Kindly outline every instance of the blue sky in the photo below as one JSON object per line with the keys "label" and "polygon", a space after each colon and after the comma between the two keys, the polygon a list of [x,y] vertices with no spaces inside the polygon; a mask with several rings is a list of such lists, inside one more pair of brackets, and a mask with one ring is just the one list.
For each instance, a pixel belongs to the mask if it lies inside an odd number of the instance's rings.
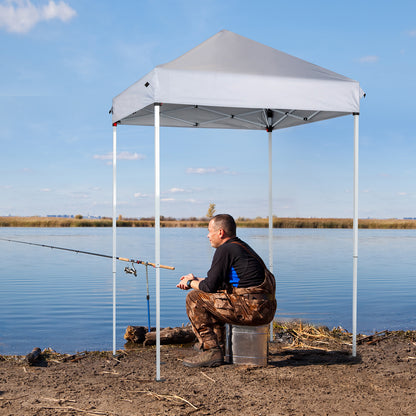
{"label": "blue sky", "polygon": [[[416,217],[416,135],[414,124],[416,81],[416,2],[410,1],[289,2],[267,0],[260,2],[240,0],[170,1],[0,0],[0,215],[47,215],[51,214],[112,215],[112,189],[112,129],[109,111],[113,97],[158,65],[174,59],[221,30],[226,29],[359,81],[367,96],[361,101],[359,211],[360,218]],[[161,214],[178,218],[205,215],[210,203],[216,203],[217,212],[228,212],[236,217],[267,216],[268,175],[267,134],[262,132],[161,128]],[[273,132],[273,171],[274,215],[294,217],[352,217],[353,157],[353,116]],[[118,213],[125,217],[152,217],[154,206],[154,158],[153,127],[119,126],[118,131]]]}

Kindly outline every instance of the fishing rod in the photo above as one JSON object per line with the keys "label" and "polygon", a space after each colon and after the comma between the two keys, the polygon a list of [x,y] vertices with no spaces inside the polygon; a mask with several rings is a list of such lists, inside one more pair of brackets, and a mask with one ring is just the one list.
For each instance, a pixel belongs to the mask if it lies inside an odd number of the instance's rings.
{"label": "fishing rod", "polygon": [[[92,252],[66,248],[57,246],[48,245],[36,243],[28,242],[17,240],[2,238],[0,236],[0,240],[11,242],[19,243],[29,245],[37,246],[67,251],[83,254],[97,256],[107,258],[112,258],[114,256],[97,253]],[[116,256],[115,259],[121,261],[128,262],[134,264],[141,264],[151,266],[155,268],[157,267],[155,263],[153,263],[141,260],[131,259]],[[171,270],[175,270],[174,266],[159,265],[160,268]],[[125,269],[126,273],[136,274],[132,271],[126,271]]]}
{"label": "fishing rod", "polygon": [[[125,266],[124,272],[128,274],[132,274],[137,278],[137,272],[133,264],[143,264],[146,268],[146,279],[147,295],[146,297],[147,301],[148,323],[148,332],[152,331],[151,330],[150,321],[150,300],[149,291],[148,270],[148,266],[157,267],[156,264],[149,262],[141,260],[134,259],[130,259],[116,256],[115,259],[131,263],[132,267]],[[1,238],[0,236],[0,240],[28,245],[44,247],[54,249],[61,250],[83,254],[97,256],[107,258],[113,258],[113,256],[97,253],[86,251],[55,246],[43,244],[29,242],[11,239]],[[165,269],[172,270],[176,269],[172,266],[160,265],[159,267]]]}

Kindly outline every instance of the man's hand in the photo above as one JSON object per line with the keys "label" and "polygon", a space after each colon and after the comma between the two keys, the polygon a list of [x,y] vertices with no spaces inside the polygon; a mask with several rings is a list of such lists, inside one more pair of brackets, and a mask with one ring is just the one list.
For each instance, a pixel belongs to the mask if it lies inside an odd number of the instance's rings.
{"label": "man's hand", "polygon": [[179,283],[175,286],[183,290],[187,290],[191,289],[187,286],[187,282],[190,280],[199,280],[191,273],[188,274],[181,277]]}

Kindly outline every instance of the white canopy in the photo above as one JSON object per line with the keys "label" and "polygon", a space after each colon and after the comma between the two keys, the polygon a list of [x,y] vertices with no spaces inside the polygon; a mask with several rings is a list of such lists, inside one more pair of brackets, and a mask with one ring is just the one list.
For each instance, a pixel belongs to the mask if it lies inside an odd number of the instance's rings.
{"label": "white canopy", "polygon": [[[160,266],[160,145],[159,136],[160,126],[207,128],[220,128],[265,130],[269,132],[269,267],[273,272],[272,235],[272,162],[271,154],[273,130],[300,125],[350,114],[354,114],[354,166],[353,241],[353,355],[356,355],[356,312],[358,237],[358,121],[360,98],[364,95],[358,82],[341,75],[228,31],[223,30],[175,60],[158,66],[113,99],[112,111],[113,131],[113,250],[114,312],[113,343],[115,352],[115,310],[116,182],[116,125],[155,125],[155,264]],[[160,376],[160,268],[156,267],[157,380]]]}
{"label": "white canopy", "polygon": [[264,109],[273,109],[273,129],[282,128],[359,112],[359,101],[363,93],[358,82],[249,39],[228,31],[223,30],[180,57],[166,64],[157,66],[149,73],[113,99],[112,117],[113,123],[136,125],[154,125],[153,108],[154,102],[163,104],[161,111],[161,126],[224,128],[264,129],[267,123]]}

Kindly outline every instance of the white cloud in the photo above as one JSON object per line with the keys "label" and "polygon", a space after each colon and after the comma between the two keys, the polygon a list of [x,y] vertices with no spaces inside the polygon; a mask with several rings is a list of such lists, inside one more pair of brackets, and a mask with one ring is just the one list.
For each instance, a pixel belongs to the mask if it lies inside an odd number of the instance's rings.
{"label": "white cloud", "polygon": [[57,4],[52,0],[50,0],[47,6],[43,6],[42,11],[43,11],[43,15],[46,20],[54,19],[56,18],[61,20],[65,22],[72,18],[76,15],[76,11],[73,9],[63,1],[61,1]]}
{"label": "white cloud", "polygon": [[416,37],[416,29],[411,30],[407,31],[408,36],[412,37]]}
{"label": "white cloud", "polygon": [[0,5],[0,28],[5,28],[8,32],[17,33],[27,33],[40,22],[54,19],[58,19],[65,22],[71,19],[76,15],[76,11],[63,1],[56,3],[52,0],[43,5],[33,5],[30,0],[7,0]]}
{"label": "white cloud", "polygon": [[360,57],[358,61],[362,63],[375,63],[379,61],[379,56],[373,55],[368,55],[366,56]]}
{"label": "white cloud", "polygon": [[202,175],[207,174],[234,174],[236,173],[232,172],[225,168],[187,168],[186,173],[191,174],[198,174]]}
{"label": "white cloud", "polygon": [[42,192],[51,192],[51,189],[49,188],[43,188],[39,190]]}
{"label": "white cloud", "polygon": [[134,197],[137,198],[146,198],[150,195],[146,194],[145,194],[138,192],[139,193],[134,193]]}
{"label": "white cloud", "polygon": [[217,169],[215,168],[187,168],[186,173],[193,174],[204,174],[213,173],[217,173]]}
{"label": "white cloud", "polygon": [[172,188],[168,191],[166,192],[171,193],[180,193],[185,192],[185,190],[181,188],[174,188],[176,187]]}
{"label": "white cloud", "polygon": [[141,160],[145,159],[145,156],[141,154],[135,153],[137,152],[132,153],[125,151],[118,153],[117,158],[119,160]]}
{"label": "white cloud", "polygon": [[190,189],[186,189],[174,187],[168,190],[163,192],[165,194],[181,194],[190,193],[194,192],[194,191]]}
{"label": "white cloud", "polygon": [[[117,154],[117,160],[141,160],[145,159],[145,156],[141,154],[135,152],[133,153],[126,151],[122,151]],[[112,164],[112,160],[113,156],[111,151],[109,153],[101,155],[94,155],[93,158],[99,160],[104,160],[109,161],[108,164]]]}
{"label": "white cloud", "polygon": [[398,195],[401,196],[406,196],[409,194],[406,192],[398,192]]}

